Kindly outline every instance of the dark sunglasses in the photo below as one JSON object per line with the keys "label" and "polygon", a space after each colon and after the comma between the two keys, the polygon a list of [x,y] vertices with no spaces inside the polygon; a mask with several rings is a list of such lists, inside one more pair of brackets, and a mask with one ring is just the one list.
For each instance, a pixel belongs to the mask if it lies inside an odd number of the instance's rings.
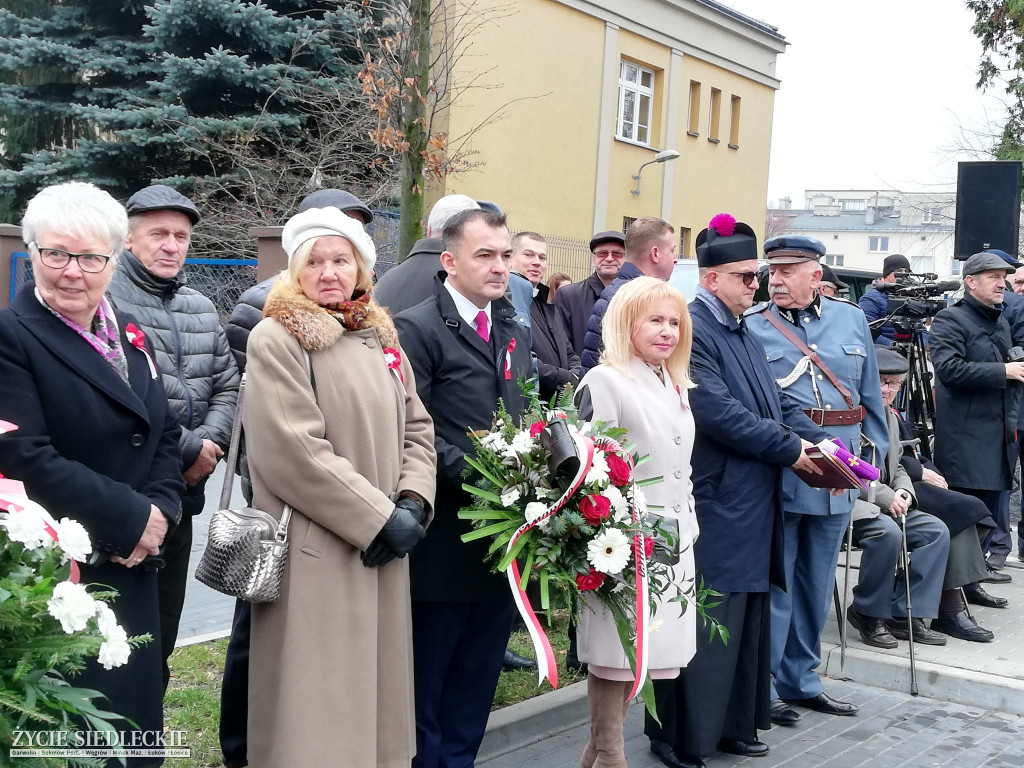
{"label": "dark sunglasses", "polygon": [[719,274],[726,274],[739,276],[745,286],[751,286],[755,281],[757,277],[757,272],[751,271],[747,271],[745,272],[723,272]]}

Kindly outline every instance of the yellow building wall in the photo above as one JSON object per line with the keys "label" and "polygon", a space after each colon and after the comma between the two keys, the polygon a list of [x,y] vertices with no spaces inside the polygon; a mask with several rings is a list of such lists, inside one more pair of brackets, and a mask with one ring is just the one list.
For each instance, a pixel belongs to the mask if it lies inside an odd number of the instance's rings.
{"label": "yellow building wall", "polygon": [[[466,146],[476,167],[427,185],[428,206],[444,194],[460,193],[497,203],[509,216],[510,228],[585,239],[593,234],[606,23],[551,0],[520,0],[513,7],[498,0],[476,0],[473,11],[486,16],[492,8],[503,17],[482,25],[472,36],[471,46],[458,62],[454,103],[446,116],[451,141],[470,133]],[[633,195],[636,171],[660,149],[675,148],[682,156],[672,162],[674,175],[671,208],[665,216],[673,226],[691,229],[687,256],[693,256],[693,240],[714,214],[725,211],[750,224],[760,237],[765,225],[774,89],[693,56],[683,55],[681,77],[671,86],[679,90],[676,135],[669,137],[669,84],[672,55],[669,47],[621,28],[616,33],[615,81],[607,85],[615,114],[619,60],[625,57],[655,71],[655,95],[650,148],[634,145],[611,137],[605,229],[621,230],[624,217],[661,216],[665,164],[652,164],[643,169],[639,196]],[[707,141],[708,116],[712,87],[723,91],[718,145]],[[687,136],[690,80],[701,82],[699,137]],[[741,96],[739,149],[729,148],[731,95]],[[491,115],[502,117],[480,127]]]}
{"label": "yellow building wall", "polygon": [[[472,132],[467,145],[476,168],[448,177],[442,185],[430,185],[428,204],[444,194],[461,193],[495,202],[507,214],[512,229],[589,238],[593,214],[605,23],[548,0],[520,0],[514,5],[486,0],[473,5],[484,16],[490,8],[500,8],[507,16],[481,27],[472,37],[472,45],[460,61],[455,82],[468,86],[457,92],[447,120],[451,140]],[[478,128],[492,114],[502,118]]]}

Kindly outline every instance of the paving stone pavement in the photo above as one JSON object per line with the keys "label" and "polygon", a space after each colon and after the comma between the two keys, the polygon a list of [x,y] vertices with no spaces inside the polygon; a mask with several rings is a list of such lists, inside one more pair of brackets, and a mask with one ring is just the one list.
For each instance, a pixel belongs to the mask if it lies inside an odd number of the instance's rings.
{"label": "paving stone pavement", "polygon": [[[856,717],[835,717],[800,709],[804,719],[797,727],[775,727],[760,736],[771,747],[768,755],[756,759],[720,754],[704,760],[708,768],[723,768],[741,765],[750,768],[856,768],[860,766],[883,766],[887,768],[967,768],[1024,766],[1024,716],[1007,714],[846,682],[831,682],[827,687],[833,695],[861,706]],[[576,768],[587,739],[588,725],[579,725],[531,745],[479,763],[480,768]],[[625,727],[626,755],[630,768],[659,768],[662,764],[649,750],[649,741],[643,734],[643,707],[632,706]]]}

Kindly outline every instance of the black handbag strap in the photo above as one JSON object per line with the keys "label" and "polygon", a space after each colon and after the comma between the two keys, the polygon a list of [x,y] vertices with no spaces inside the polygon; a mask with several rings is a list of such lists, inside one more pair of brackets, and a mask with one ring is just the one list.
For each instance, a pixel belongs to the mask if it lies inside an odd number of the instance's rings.
{"label": "black handbag strap", "polygon": [[[225,475],[218,508],[223,509],[229,508],[233,485],[234,476],[238,468],[240,439],[242,430],[242,418],[245,388],[247,373],[243,372],[239,387],[235,414],[233,420],[226,463]],[[316,388],[310,355],[307,349],[302,348],[307,371],[313,390],[314,398],[316,398]]]}

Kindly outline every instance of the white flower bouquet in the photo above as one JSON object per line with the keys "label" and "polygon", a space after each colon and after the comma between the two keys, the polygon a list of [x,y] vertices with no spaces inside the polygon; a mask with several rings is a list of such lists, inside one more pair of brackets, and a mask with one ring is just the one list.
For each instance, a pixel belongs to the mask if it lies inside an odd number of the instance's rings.
{"label": "white flower bouquet", "polygon": [[[20,483],[0,477],[0,764],[8,758],[16,729],[76,731],[83,722],[96,731],[114,732],[111,722],[119,715],[99,709],[93,701],[102,696],[97,691],[72,687],[67,678],[84,668],[87,659],[94,657],[108,670],[127,663],[132,648],[149,641],[149,635],[129,638],[107,603],[116,597],[116,591],[90,591],[78,581],[78,562],[85,562],[93,550],[87,531],[76,521],[66,517],[57,522],[47,511],[26,496]],[[18,760],[25,765],[67,765],[64,759],[41,758]],[[0,433],[17,428],[0,421]]]}

